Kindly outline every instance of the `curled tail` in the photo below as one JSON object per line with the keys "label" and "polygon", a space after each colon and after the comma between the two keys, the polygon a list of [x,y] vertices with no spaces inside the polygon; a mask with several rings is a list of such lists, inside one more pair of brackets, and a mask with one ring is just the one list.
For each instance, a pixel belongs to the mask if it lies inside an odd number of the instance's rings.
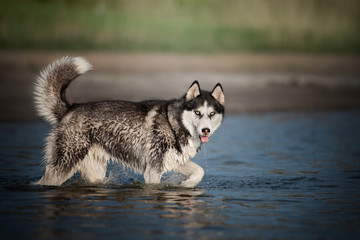
{"label": "curled tail", "polygon": [[66,99],[65,93],[68,86],[75,78],[91,69],[92,65],[85,59],[80,57],[64,57],[49,64],[46,68],[42,70],[36,81],[34,93],[35,105],[39,116],[41,116],[51,124],[59,122],[69,109],[70,105]]}

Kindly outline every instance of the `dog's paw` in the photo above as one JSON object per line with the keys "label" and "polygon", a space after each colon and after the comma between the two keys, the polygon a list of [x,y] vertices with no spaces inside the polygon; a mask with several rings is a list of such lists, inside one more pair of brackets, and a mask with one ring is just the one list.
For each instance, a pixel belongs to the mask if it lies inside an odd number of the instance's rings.
{"label": "dog's paw", "polygon": [[193,188],[199,183],[197,182],[191,181],[191,179],[187,179],[189,180],[182,181],[180,184],[181,187],[189,188]]}

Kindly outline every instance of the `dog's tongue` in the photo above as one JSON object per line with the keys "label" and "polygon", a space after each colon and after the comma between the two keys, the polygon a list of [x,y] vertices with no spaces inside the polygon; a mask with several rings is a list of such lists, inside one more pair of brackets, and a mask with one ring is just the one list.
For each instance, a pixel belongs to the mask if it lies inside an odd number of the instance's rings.
{"label": "dog's tongue", "polygon": [[207,143],[209,141],[209,137],[207,136],[201,136],[201,142],[203,143]]}

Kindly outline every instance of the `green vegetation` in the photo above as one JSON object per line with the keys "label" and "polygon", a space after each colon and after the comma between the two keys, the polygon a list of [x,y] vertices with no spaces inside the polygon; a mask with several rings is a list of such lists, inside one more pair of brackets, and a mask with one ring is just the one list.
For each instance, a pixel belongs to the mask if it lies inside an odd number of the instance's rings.
{"label": "green vegetation", "polygon": [[43,49],[99,49],[141,51],[217,52],[265,51],[290,52],[360,53],[360,1],[354,0],[192,0],[114,0],[110,1],[82,0],[12,0],[0,2],[0,49],[26,49],[30,48]]}

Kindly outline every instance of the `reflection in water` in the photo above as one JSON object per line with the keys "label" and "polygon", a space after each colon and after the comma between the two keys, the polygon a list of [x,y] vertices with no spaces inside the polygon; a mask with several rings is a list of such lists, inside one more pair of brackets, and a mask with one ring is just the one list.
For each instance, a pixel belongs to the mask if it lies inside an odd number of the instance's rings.
{"label": "reflection in water", "polygon": [[[158,234],[158,231],[164,231],[168,232],[173,227],[180,228],[184,231],[176,234],[186,235],[186,229],[199,229],[218,225],[221,220],[221,216],[212,214],[213,210],[205,199],[213,197],[204,195],[204,190],[198,189],[190,189],[176,188],[169,186],[146,186],[138,183],[133,185],[109,188],[109,186],[79,186],[63,187],[50,189],[41,193],[44,200],[43,206],[39,206],[33,210],[37,213],[36,220],[46,222],[46,225],[40,225],[38,228],[39,237],[61,236],[68,233],[60,230],[58,226],[59,222],[63,222],[70,225],[74,224],[83,228],[95,228],[101,231],[106,229],[115,223],[118,223],[120,229],[125,227],[131,229],[137,227],[137,234],[147,235]],[[128,232],[129,237],[134,233]],[[139,228],[142,224],[145,228]],[[54,225],[50,226],[52,221]]]}

